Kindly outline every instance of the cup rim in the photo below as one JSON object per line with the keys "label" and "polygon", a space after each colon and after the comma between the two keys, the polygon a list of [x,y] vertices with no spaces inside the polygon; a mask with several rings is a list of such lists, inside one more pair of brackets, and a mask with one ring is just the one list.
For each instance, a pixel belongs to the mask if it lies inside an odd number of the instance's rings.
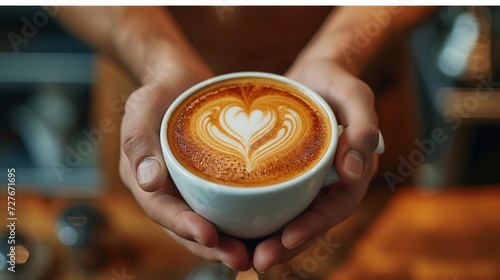
{"label": "cup rim", "polygon": [[[296,185],[301,185],[300,182],[309,180],[317,171],[320,167],[333,161],[335,155],[338,142],[338,127],[336,118],[331,108],[324,99],[320,95],[310,88],[296,81],[284,76],[271,73],[254,71],[245,71],[243,72],[236,72],[219,75],[197,83],[180,94],[168,108],[163,117],[160,130],[160,143],[165,163],[168,169],[175,168],[185,176],[202,182],[204,186],[214,186],[218,188],[223,189],[225,193],[231,193],[235,194],[250,193],[269,192],[276,191]],[[212,84],[235,78],[264,78],[278,81],[289,85],[297,89],[314,101],[317,105],[323,109],[328,117],[331,128],[331,136],[330,143],[324,155],[316,164],[300,175],[289,180],[273,184],[261,186],[251,187],[238,186],[214,182],[201,177],[190,171],[179,162],[169,147],[167,134],[168,122],[176,107],[195,92]],[[175,166],[168,167],[167,158],[174,163]]]}

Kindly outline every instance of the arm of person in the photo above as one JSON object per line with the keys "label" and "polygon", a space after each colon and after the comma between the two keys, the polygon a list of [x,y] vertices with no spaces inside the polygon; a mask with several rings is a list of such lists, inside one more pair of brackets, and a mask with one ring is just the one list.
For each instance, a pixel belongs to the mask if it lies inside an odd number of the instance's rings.
{"label": "arm of person", "polygon": [[[223,235],[219,236],[213,225],[193,212],[189,208],[176,193],[175,187],[169,178],[162,156],[158,136],[161,117],[176,96],[186,88],[198,81],[211,76],[211,72],[189,45],[172,18],[164,9],[151,7],[141,8],[103,7],[89,8],[63,8],[58,17],[69,28],[99,50],[112,56],[128,70],[143,86],[132,94],[128,100],[122,124],[120,171],[122,178],[143,208],[152,218],[164,227],[170,236],[197,255],[210,260],[225,263],[238,270],[245,270],[253,265],[257,271],[266,271],[275,264],[286,261],[313,243],[316,238],[347,217],[362,198],[377,164],[372,154],[378,141],[377,120],[373,107],[374,99],[370,88],[357,77],[384,46],[425,17],[425,12],[415,12],[414,8],[404,8],[401,12],[393,14],[391,21],[380,29],[380,33],[372,38],[367,46],[359,47],[354,27],[364,28],[372,14],[387,8],[381,7],[349,7],[336,9],[294,63],[287,75],[313,88],[325,97],[346,129],[339,142],[335,164],[342,181],[321,193],[307,211],[284,228],[283,233],[269,238],[257,245],[251,254],[242,242]],[[341,45],[350,44],[361,50],[347,57]]]}
{"label": "arm of person", "polygon": [[297,58],[291,70],[299,68],[304,64],[314,60],[327,60],[337,63],[355,77],[360,77],[374,59],[382,52],[395,43],[400,42],[415,26],[424,21],[437,11],[437,7],[378,6],[376,7],[340,7],[334,10],[327,18],[322,26]]}
{"label": "arm of person", "polygon": [[334,10],[327,18],[318,32],[300,54],[286,75],[310,87],[323,96],[332,108],[339,122],[345,128],[339,139],[334,164],[341,181],[328,188],[324,188],[306,211],[286,226],[281,234],[273,236],[256,246],[253,258],[253,264],[258,271],[266,271],[275,264],[285,262],[316,242],[318,237],[322,236],[330,229],[348,217],[363,198],[378,165],[378,158],[374,153],[379,141],[379,136],[374,94],[371,88],[359,78],[378,55],[392,44],[399,41],[415,26],[431,15],[435,8],[423,7],[341,7]]}
{"label": "arm of person", "polygon": [[360,181],[366,173],[366,163],[346,159],[344,163],[339,162],[347,152],[359,156],[360,160],[365,161],[370,158],[378,142],[378,128],[377,119],[374,108],[374,96],[372,90],[359,78],[375,58],[393,44],[399,42],[409,31],[413,27],[430,16],[435,9],[434,7],[342,7],[335,10],[329,16],[319,31],[297,58],[287,75],[306,84],[319,92],[329,103],[345,129],[340,140],[337,159],[336,163],[340,177],[348,184],[354,184]]}
{"label": "arm of person", "polygon": [[168,235],[198,256],[216,262],[223,262],[237,270],[246,270],[251,266],[246,247],[241,241],[227,236],[220,236],[214,225],[191,210],[180,196],[168,173],[162,154],[159,137],[160,124],[165,112],[176,97],[186,89],[196,83],[212,76],[212,72],[190,45],[171,16],[165,8],[155,7],[62,7],[57,17],[67,28],[79,36],[98,51],[112,57],[130,73],[141,86],[131,94],[127,100],[121,126],[121,142],[120,175],[138,202],[148,215],[165,229]]}
{"label": "arm of person", "polygon": [[113,6],[109,7],[61,7],[57,17],[67,28],[88,43],[98,51],[112,57],[129,71],[137,81],[143,85],[149,82],[147,78],[151,76],[151,68],[158,72],[170,72],[179,69],[183,71],[191,71],[197,75],[205,77],[211,75],[211,71],[201,59],[186,39],[167,9],[159,7],[126,7]]}

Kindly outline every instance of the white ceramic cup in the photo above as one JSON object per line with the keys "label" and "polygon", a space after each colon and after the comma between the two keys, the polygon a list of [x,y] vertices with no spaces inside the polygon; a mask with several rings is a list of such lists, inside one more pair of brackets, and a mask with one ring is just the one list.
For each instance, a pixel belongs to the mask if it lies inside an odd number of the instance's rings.
{"label": "white ceramic cup", "polygon": [[[160,132],[160,140],[165,161],[171,177],[182,196],[190,207],[197,213],[213,223],[220,231],[235,237],[247,239],[264,237],[278,231],[307,208],[320,190],[322,186],[334,183],[339,178],[332,166],[339,136],[341,130],[330,107],[323,98],[307,87],[291,79],[278,75],[259,72],[240,72],[218,76],[204,81],[188,89],[177,98],[168,109],[163,119]],[[287,181],[266,186],[256,187],[239,187],[226,185],[209,181],[191,172],[178,161],[170,149],[167,136],[167,129],[171,115],[178,106],[189,96],[210,85],[234,78],[249,78],[269,79],[280,82],[286,87],[293,86],[316,103],[317,107],[324,111],[328,117],[332,138],[326,152],[319,162],[303,174]],[[384,150],[382,137],[376,152],[380,153]]]}

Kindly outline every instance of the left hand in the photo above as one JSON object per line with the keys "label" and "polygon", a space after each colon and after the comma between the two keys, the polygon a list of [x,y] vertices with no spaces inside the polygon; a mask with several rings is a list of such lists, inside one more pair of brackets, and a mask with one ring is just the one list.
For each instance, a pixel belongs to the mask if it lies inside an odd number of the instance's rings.
{"label": "left hand", "polygon": [[298,81],[313,89],[323,97],[332,108],[339,123],[343,125],[345,129],[339,139],[334,165],[342,181],[331,186],[323,188],[306,211],[285,226],[281,232],[266,239],[255,247],[253,258],[253,265],[256,270],[262,272],[266,271],[276,264],[282,263],[292,258],[314,243],[317,237],[324,235],[327,231],[350,216],[365,194],[378,165],[378,156],[374,154],[379,138],[377,119],[374,107],[374,95],[369,86],[350,73],[333,61],[325,59],[296,64],[290,69],[286,76]]}
{"label": "left hand", "polygon": [[167,75],[161,77],[133,92],[127,101],[121,128],[121,143],[120,174],[123,181],[128,187],[136,200],[150,218],[159,224],[171,238],[197,256],[215,262],[222,262],[236,270],[248,270],[251,266],[247,250],[242,241],[228,236],[221,235],[213,224],[193,211],[187,204],[180,195],[168,172],[161,149],[159,131],[162,119],[167,109],[177,96],[190,86],[210,77],[210,73],[199,73],[177,66]]}

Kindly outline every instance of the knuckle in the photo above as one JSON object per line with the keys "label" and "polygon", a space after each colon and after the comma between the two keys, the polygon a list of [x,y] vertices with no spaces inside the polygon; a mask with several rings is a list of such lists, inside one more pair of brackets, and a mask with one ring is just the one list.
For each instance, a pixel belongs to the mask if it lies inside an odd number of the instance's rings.
{"label": "knuckle", "polygon": [[360,83],[358,92],[361,94],[363,94],[371,107],[373,108],[375,104],[375,96],[370,86],[366,83],[361,81]]}
{"label": "knuckle", "polygon": [[344,81],[340,84],[334,83],[330,83],[328,91],[334,93],[342,102],[346,102],[350,100],[355,96],[362,96],[364,101],[368,103],[369,106],[374,107],[375,102],[375,98],[372,90],[368,84],[356,78],[352,78]]}
{"label": "knuckle", "polygon": [[137,91],[136,91],[132,93],[127,99],[124,106],[124,111],[125,115],[130,114],[130,112],[133,112],[136,107],[136,102],[134,99],[137,93]]}
{"label": "knuckle", "polygon": [[146,96],[147,90],[145,87],[141,87],[132,93],[130,95],[125,103],[125,107],[124,109],[126,114],[134,111],[137,110],[140,104],[144,100]]}
{"label": "knuckle", "polygon": [[122,146],[123,150],[127,155],[128,156],[135,154],[142,143],[144,143],[148,138],[147,131],[142,128],[138,126],[132,126],[134,127],[126,128],[124,131],[122,139]]}
{"label": "knuckle", "polygon": [[155,205],[145,205],[147,206],[143,207],[148,216],[155,222],[163,227],[168,228],[166,229],[172,230],[172,228],[167,224],[166,224],[163,222],[162,221],[160,213],[155,209],[157,208],[153,206]]}
{"label": "knuckle", "polygon": [[312,214],[315,216],[319,223],[317,224],[321,225],[312,235],[310,238],[315,238],[319,236],[327,231],[332,227],[334,226],[331,221],[331,218],[327,217],[327,215],[326,215],[320,211],[314,209]]}
{"label": "knuckle", "polygon": [[122,180],[127,186],[128,187],[130,187],[128,183],[129,177],[129,167],[126,165],[129,165],[128,162],[127,162],[121,158],[119,162],[119,173],[120,177]]}
{"label": "knuckle", "polygon": [[376,148],[378,144],[379,140],[379,131],[377,127],[373,124],[370,123],[363,126],[363,127],[360,131],[360,136],[359,134],[360,139],[362,139],[363,150],[366,152],[366,156],[371,156],[371,155]]}
{"label": "knuckle", "polygon": [[343,198],[344,201],[347,202],[340,213],[340,220],[339,220],[335,222],[339,223],[343,221],[353,214],[359,202],[359,198],[356,198],[352,191],[353,190],[348,189],[344,186],[342,186],[337,189],[337,195]]}
{"label": "knuckle", "polygon": [[163,227],[170,230],[174,230],[175,233],[175,229],[172,229],[171,225],[167,223],[163,216],[165,215],[164,211],[162,211],[163,207],[159,203],[158,199],[153,198],[146,203],[144,203],[141,205],[145,212],[154,222]]}
{"label": "knuckle", "polygon": [[360,80],[357,80],[352,86],[351,91],[353,94],[357,94],[362,95],[364,100],[368,103],[369,106],[374,107],[375,101],[374,93],[368,84]]}

